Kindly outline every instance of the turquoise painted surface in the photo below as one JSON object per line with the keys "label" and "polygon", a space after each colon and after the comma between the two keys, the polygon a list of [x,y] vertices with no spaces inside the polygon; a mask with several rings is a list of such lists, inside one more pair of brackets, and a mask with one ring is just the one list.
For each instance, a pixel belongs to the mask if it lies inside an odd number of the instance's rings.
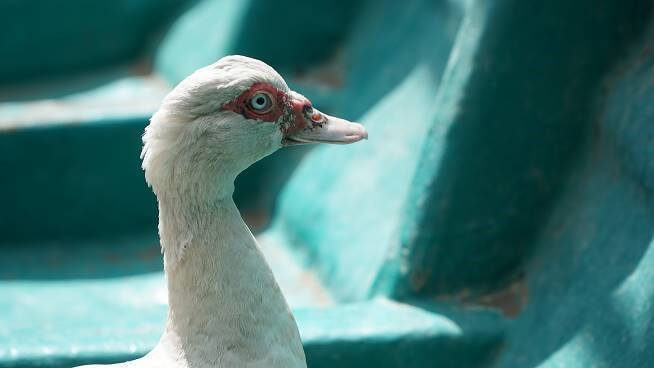
{"label": "turquoise painted surface", "polygon": [[124,0],[91,2],[82,0],[73,0],[62,2],[46,0],[40,0],[27,2],[19,0],[7,0],[0,3],[0,22],[3,26],[3,31],[0,35],[0,48],[3,56],[0,61],[0,83],[20,82],[27,79],[48,78],[58,75],[95,69],[130,62],[136,58],[145,56],[144,50],[152,47],[157,33],[190,1],[160,0]]}
{"label": "turquoise painted surface", "polygon": [[[394,278],[392,266],[390,279],[400,282],[394,286],[397,294],[468,294],[490,289],[519,276],[523,269],[521,265],[535,247],[535,239],[550,212],[589,133],[589,126],[596,113],[594,103],[602,80],[611,67],[625,56],[627,44],[641,32],[648,17],[648,2],[563,1],[537,5],[526,2],[492,1],[470,3],[444,82],[436,97],[437,113],[427,141],[407,205],[399,243],[404,244],[406,257],[399,261],[409,265],[409,271],[400,279]],[[622,24],[607,28],[606,24]]]}
{"label": "turquoise painted surface", "polygon": [[[402,220],[402,213],[423,145],[428,136],[429,124],[435,113],[433,101],[453,41],[447,25],[456,25],[460,9],[454,6],[436,5],[429,2],[416,2],[409,6],[395,4],[381,11],[375,3],[361,22],[362,32],[351,41],[352,58],[345,73],[352,73],[355,82],[334,99],[341,101],[345,116],[356,113],[356,108],[367,105],[366,111],[359,120],[368,129],[371,139],[359,145],[350,147],[328,146],[319,147],[306,156],[282,192],[272,231],[280,233],[308,266],[314,269],[334,296],[343,301],[363,300],[371,296],[376,278],[387,259],[393,257],[394,237]],[[412,38],[412,42],[390,50],[377,43],[362,44],[364,39],[368,40],[385,29],[391,29],[390,35],[395,41]],[[385,60],[371,66],[370,58]],[[443,28],[431,33],[435,24]],[[297,198],[319,198],[298,202]],[[391,13],[398,15],[391,19],[384,16]],[[361,80],[363,74],[369,77],[365,83]],[[364,263],[361,259],[362,254],[367,255]]]}
{"label": "turquoise painted surface", "polygon": [[527,366],[532,367],[646,367],[654,364],[654,227],[653,177],[654,160],[652,144],[654,136],[654,54],[651,46],[654,41],[654,28],[650,22],[648,32],[630,50],[630,55],[609,73],[596,100],[599,112],[592,121],[589,140],[574,167],[572,175],[538,239],[538,252],[528,264],[526,281],[531,291],[529,306],[514,322],[505,351],[497,367]]}
{"label": "turquoise painted surface", "polygon": [[145,126],[145,118],[136,118],[96,121],[88,121],[81,124],[51,124],[25,129],[6,129],[0,132],[0,162],[3,172],[12,174],[3,179],[0,200],[3,204],[0,213],[0,245],[38,242],[53,240],[92,239],[146,232],[156,233],[156,208],[154,196],[145,184],[140,167],[139,153],[141,144],[140,137]]}
{"label": "turquoise painted surface", "polygon": [[[77,281],[38,283],[17,283],[1,286],[0,307],[20,322],[0,333],[4,345],[11,348],[0,348],[0,359],[3,367],[64,367],[91,361],[111,362],[134,358],[145,354],[157,341],[163,329],[166,309],[163,279],[160,274],[121,278],[100,282]],[[379,299],[373,301],[316,309],[304,308],[294,309],[304,343],[308,361],[312,367],[325,367],[346,362],[351,365],[370,363],[382,367],[395,367],[400,365],[421,366],[426,362],[434,362],[446,367],[459,367],[490,360],[499,340],[497,333],[502,322],[498,314],[487,311],[479,311],[463,316],[453,308],[406,304]],[[76,300],[76,304],[62,310],[49,310],[42,305],[43,297],[54,303]],[[19,300],[32,318],[23,318],[25,310],[17,310],[7,303]],[[43,332],[35,337],[34,330]],[[99,307],[106,313],[96,313]],[[79,294],[87,297],[80,300]],[[66,331],[75,331],[73,336]]]}
{"label": "turquoise painted surface", "polygon": [[[309,67],[322,62],[333,54],[350,31],[351,24],[359,12],[361,0],[350,0],[299,2],[287,0],[273,2],[262,0],[230,1],[211,0],[200,2],[175,21],[155,54],[155,66],[170,82],[177,83],[198,68],[211,63],[227,53],[248,55],[263,60],[283,73],[301,73]],[[187,47],[191,45],[199,45],[203,47]]]}
{"label": "turquoise painted surface", "polygon": [[[539,4],[510,0],[316,2],[292,7],[289,2],[205,0],[183,4],[122,1],[91,9],[82,4],[56,6],[42,1],[34,5],[42,14],[13,1],[0,6],[10,27],[20,27],[18,20],[52,14],[32,35],[0,36],[0,46],[17,49],[0,67],[0,167],[4,175],[0,187],[0,367],[65,367],[84,362],[112,362],[140,356],[151,348],[161,332],[166,298],[156,233],[156,206],[139,170],[140,133],[162,95],[189,72],[226,54],[240,52],[264,59],[280,70],[291,84],[323,110],[365,123],[371,139],[355,146],[290,149],[262,160],[237,178],[236,199],[246,220],[258,230],[261,243],[297,317],[310,366],[449,367],[642,367],[654,364],[653,246],[654,218],[650,192],[654,189],[653,149],[654,115],[652,5],[647,1],[557,1]],[[60,52],[35,64],[26,57],[58,45]],[[311,17],[307,6],[324,17]],[[80,36],[79,29],[88,29],[88,39]],[[98,47],[84,47],[92,39]]]}

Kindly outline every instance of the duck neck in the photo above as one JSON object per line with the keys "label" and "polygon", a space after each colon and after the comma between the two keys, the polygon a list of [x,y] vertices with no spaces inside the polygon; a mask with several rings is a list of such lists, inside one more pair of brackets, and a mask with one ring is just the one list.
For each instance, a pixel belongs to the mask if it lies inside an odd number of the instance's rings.
{"label": "duck neck", "polygon": [[205,360],[209,357],[219,358],[229,355],[246,356],[253,359],[264,359],[270,352],[270,347],[282,342],[295,350],[294,354],[303,356],[297,327],[270,269],[250,231],[243,221],[231,197],[231,191],[229,196],[199,201],[188,201],[189,196],[158,196],[160,216],[159,230],[164,252],[164,261],[168,287],[169,310],[166,331],[161,341],[174,356],[187,362]]}

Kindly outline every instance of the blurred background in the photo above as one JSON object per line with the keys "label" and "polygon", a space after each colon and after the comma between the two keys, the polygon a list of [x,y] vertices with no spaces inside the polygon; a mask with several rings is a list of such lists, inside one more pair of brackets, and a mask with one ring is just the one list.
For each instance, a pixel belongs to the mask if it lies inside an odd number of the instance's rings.
{"label": "blurred background", "polygon": [[196,69],[232,53],[262,59],[281,73],[292,88],[307,96],[321,111],[365,124],[371,139],[349,147],[296,147],[284,149],[255,164],[237,178],[235,201],[256,235],[296,315],[310,367],[644,367],[654,365],[654,16],[651,0],[596,0],[529,2],[514,0],[349,1],[181,0],[0,0],[0,312],[0,367],[64,367],[89,362],[111,362],[139,357],[155,344],[164,326],[166,299],[158,237],[156,201],[140,170],[141,134],[167,91]]}

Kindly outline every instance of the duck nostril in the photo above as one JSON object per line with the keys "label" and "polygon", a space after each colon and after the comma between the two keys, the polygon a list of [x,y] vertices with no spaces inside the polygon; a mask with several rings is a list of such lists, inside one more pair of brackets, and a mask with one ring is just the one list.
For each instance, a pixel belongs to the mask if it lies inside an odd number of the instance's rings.
{"label": "duck nostril", "polygon": [[320,123],[323,122],[324,118],[323,115],[316,111],[310,115],[311,120],[316,123]]}

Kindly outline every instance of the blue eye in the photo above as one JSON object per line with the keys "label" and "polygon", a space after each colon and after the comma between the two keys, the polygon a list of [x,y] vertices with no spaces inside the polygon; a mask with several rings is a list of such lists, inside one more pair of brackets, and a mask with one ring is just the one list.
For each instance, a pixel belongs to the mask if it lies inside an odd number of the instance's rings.
{"label": "blue eye", "polygon": [[252,96],[249,101],[249,107],[257,113],[265,113],[272,109],[273,104],[272,102],[272,98],[267,92],[259,91]]}

